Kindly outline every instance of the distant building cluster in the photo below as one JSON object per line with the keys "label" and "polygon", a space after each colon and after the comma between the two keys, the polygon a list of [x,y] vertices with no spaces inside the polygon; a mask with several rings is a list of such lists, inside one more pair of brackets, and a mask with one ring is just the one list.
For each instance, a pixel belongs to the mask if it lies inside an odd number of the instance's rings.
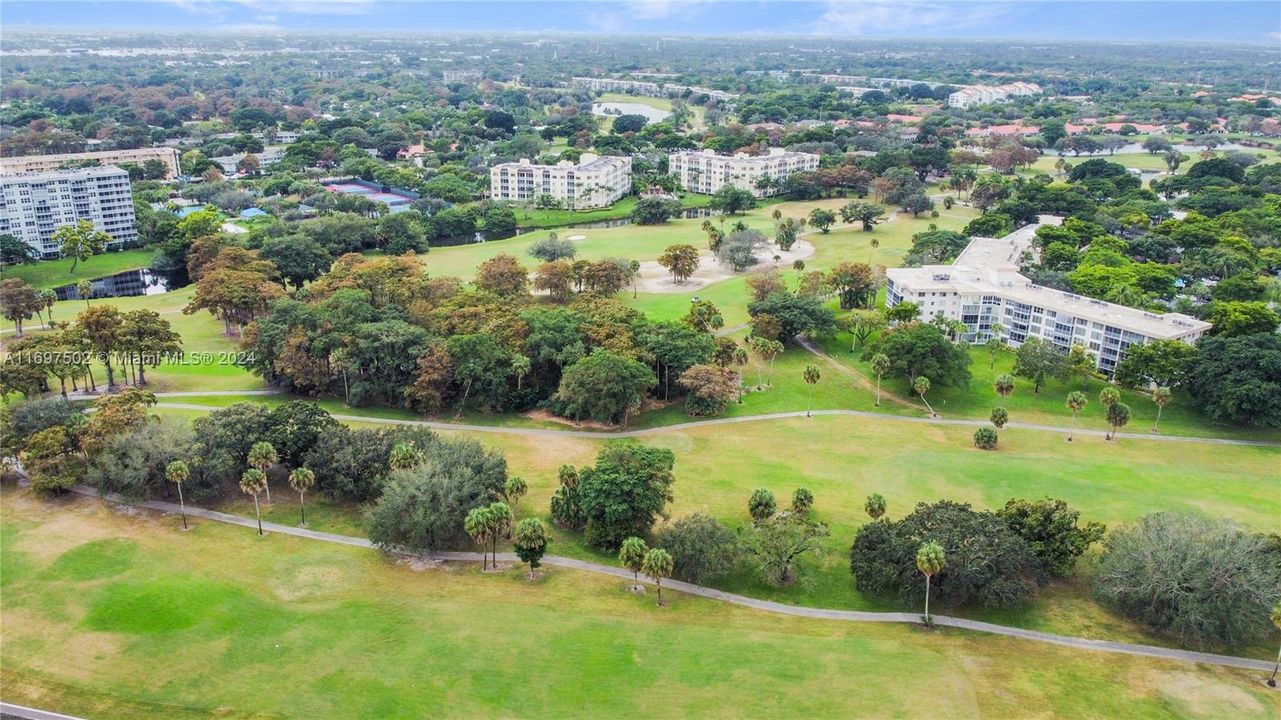
{"label": "distant building cluster", "polygon": [[57,170],[0,176],[0,234],[10,234],[27,243],[42,259],[58,258],[61,249],[52,237],[57,228],[87,220],[98,230],[106,233],[112,238],[108,246],[114,248],[137,240],[134,207],[128,171],[117,167],[103,166],[69,170]]}
{"label": "distant building cluster", "polygon": [[578,164],[565,160],[553,165],[534,164],[528,159],[496,165],[490,171],[490,195],[492,199],[518,202],[532,202],[543,196],[549,196],[565,206],[574,209],[589,209],[609,206],[631,191],[631,158],[583,153]]}
{"label": "distant building cluster", "polygon": [[964,108],[984,104],[1003,102],[1013,97],[1024,97],[1040,94],[1043,90],[1038,84],[1019,81],[997,86],[981,85],[967,86],[949,95],[947,102],[949,107]]}
{"label": "distant building cluster", "polygon": [[[776,195],[783,180],[798,172],[818,170],[820,159],[818,155],[772,148],[768,154],[756,156],[740,153],[731,156],[719,155],[710,150],[677,152],[669,155],[669,172],[676,175],[685,190],[705,194],[714,194],[728,184],[752,192],[757,198]],[[775,182],[762,183],[764,178]]]}
{"label": "distant building cluster", "polygon": [[62,169],[71,164],[130,165],[141,167],[149,160],[158,160],[165,164],[167,173],[165,178],[175,178],[180,174],[179,157],[178,151],[171,147],[154,147],[148,148],[127,149],[45,155],[23,156],[0,158],[0,175],[28,173],[41,173]]}
{"label": "distant building cluster", "polygon": [[1042,215],[1040,223],[1027,226],[1001,239],[975,237],[951,265],[931,265],[914,268],[892,268],[887,270],[886,308],[908,301],[919,305],[923,320],[938,315],[964,323],[967,328],[961,339],[978,344],[994,336],[993,325],[1001,324],[1006,341],[1015,348],[1030,338],[1040,338],[1065,352],[1075,345],[1082,345],[1093,355],[1098,370],[1112,374],[1129,346],[1161,339],[1195,343],[1212,325],[1181,313],[1158,314],[1036,285],[1018,271],[1022,257],[1031,249],[1036,229],[1042,224],[1059,224],[1060,218]]}
{"label": "distant building cluster", "polygon": [[671,83],[665,83],[607,78],[573,77],[572,82],[574,87],[585,90],[605,92],[615,92],[654,97],[673,97],[685,95],[686,93],[705,94],[715,99],[724,101],[738,98],[738,94],[707,88]]}
{"label": "distant building cluster", "polygon": [[834,74],[807,73],[799,76],[802,81],[814,83],[835,85],[842,89],[853,91],[854,90],[887,89],[925,85],[933,89],[945,84],[940,82],[898,78],[892,78]]}

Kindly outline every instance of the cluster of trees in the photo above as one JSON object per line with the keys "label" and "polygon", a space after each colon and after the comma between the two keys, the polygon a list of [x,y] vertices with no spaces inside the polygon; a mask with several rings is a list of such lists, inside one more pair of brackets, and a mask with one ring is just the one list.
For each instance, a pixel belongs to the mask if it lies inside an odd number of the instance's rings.
{"label": "cluster of trees", "polygon": [[[179,357],[182,351],[181,338],[157,312],[145,308],[121,313],[114,305],[88,306],[71,322],[48,320],[48,332],[20,337],[8,345],[8,353],[0,367],[0,396],[18,393],[30,397],[49,391],[55,379],[62,396],[81,390],[97,392],[99,379],[93,374],[95,363],[102,363],[108,392],[120,385],[146,386],[146,369]],[[6,315],[20,322],[24,309],[35,306],[23,303],[22,298],[33,297],[51,314],[52,304],[45,295],[37,293],[19,279],[0,281],[0,298],[4,303]]]}

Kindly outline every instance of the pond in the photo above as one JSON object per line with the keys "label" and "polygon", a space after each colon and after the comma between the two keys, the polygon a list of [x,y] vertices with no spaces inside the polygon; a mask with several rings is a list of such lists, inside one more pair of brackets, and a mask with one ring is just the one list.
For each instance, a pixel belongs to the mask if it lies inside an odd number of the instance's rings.
{"label": "pond", "polygon": [[671,112],[658,109],[642,103],[622,102],[593,102],[592,111],[593,115],[615,117],[630,114],[644,116],[650,124],[660,122],[670,116]]}
{"label": "pond", "polygon": [[[118,273],[114,275],[92,279],[92,299],[162,294],[182,286],[176,279],[144,269],[138,269]],[[83,300],[77,289],[77,284],[69,284],[54,288],[59,300]]]}

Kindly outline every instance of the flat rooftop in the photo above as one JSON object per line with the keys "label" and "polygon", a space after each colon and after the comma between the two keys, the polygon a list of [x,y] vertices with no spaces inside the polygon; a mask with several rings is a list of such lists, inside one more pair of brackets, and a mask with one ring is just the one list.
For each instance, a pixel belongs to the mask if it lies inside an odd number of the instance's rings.
{"label": "flat rooftop", "polygon": [[1040,216],[1038,223],[1025,226],[1002,238],[975,237],[951,265],[930,265],[917,268],[890,268],[885,273],[898,285],[912,292],[931,292],[944,291],[975,295],[989,294],[1118,327],[1150,337],[1174,339],[1192,332],[1208,330],[1211,324],[1181,313],[1153,313],[1035,284],[1019,272],[1019,259],[1031,246],[1037,228],[1043,225],[1059,225],[1063,219],[1055,216]]}

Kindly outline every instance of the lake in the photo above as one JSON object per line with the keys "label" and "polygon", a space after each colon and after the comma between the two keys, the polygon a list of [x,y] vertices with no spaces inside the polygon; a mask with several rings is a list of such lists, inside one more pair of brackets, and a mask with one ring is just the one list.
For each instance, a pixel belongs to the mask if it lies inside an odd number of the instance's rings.
{"label": "lake", "polygon": [[[90,280],[93,286],[92,299],[162,294],[181,286],[171,278],[153,273],[147,269],[138,269]],[[75,283],[54,288],[59,300],[82,300]]]}
{"label": "lake", "polygon": [[671,112],[658,109],[642,103],[620,102],[593,102],[592,111],[593,115],[615,117],[628,114],[642,115],[651,123],[660,122],[670,116]]}

